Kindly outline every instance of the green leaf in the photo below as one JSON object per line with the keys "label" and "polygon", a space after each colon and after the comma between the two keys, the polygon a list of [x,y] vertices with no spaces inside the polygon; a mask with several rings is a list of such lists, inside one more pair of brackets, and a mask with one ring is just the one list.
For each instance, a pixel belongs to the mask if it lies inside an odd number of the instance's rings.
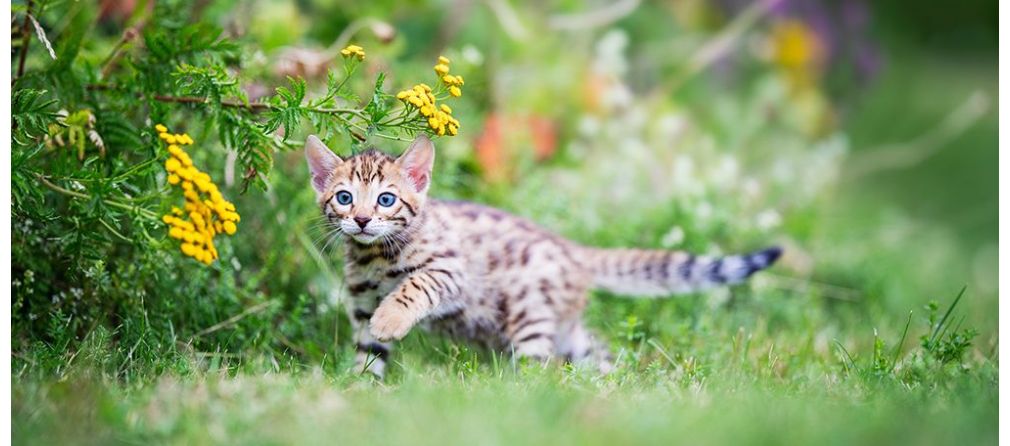
{"label": "green leaf", "polygon": [[370,128],[375,126],[379,122],[388,115],[389,105],[388,99],[392,96],[383,92],[382,89],[385,79],[385,74],[380,72],[376,79],[371,100],[365,108],[364,112],[370,117]]}
{"label": "green leaf", "polygon": [[75,12],[70,16],[70,20],[64,31],[53,38],[57,41],[56,48],[57,59],[52,65],[51,70],[56,71],[70,70],[80,51],[82,44],[88,40],[86,37],[90,32],[96,21],[96,8],[77,8]]}
{"label": "green leaf", "polygon": [[47,90],[26,89],[14,90],[11,100],[13,135],[14,142],[23,145],[29,145],[30,141],[40,137],[48,132],[48,125],[56,121],[56,113],[53,106],[58,102],[54,99],[46,99]]}

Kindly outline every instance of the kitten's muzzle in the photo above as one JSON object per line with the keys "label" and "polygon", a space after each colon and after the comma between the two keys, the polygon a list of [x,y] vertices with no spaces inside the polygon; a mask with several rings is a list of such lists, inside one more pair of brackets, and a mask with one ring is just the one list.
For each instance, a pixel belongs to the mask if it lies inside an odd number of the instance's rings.
{"label": "kitten's muzzle", "polygon": [[355,216],[353,219],[362,230],[364,230],[367,225],[371,220],[371,218],[370,217],[360,216]]}

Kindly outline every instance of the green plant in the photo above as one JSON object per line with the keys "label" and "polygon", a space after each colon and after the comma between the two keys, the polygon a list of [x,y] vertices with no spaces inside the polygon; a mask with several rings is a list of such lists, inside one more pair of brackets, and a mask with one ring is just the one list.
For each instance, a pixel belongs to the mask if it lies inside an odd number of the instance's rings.
{"label": "green plant", "polygon": [[[280,283],[264,283],[263,276],[280,271],[297,271],[303,257],[280,259],[268,248],[262,249],[263,267],[244,271],[238,254],[255,251],[255,241],[211,243],[214,233],[232,233],[243,205],[258,202],[267,192],[278,157],[301,146],[301,136],[313,131],[345,154],[382,141],[409,141],[416,133],[453,136],[460,126],[447,107],[423,111],[387,92],[385,71],[368,80],[360,68],[369,63],[361,46],[354,46],[322,85],[311,85],[302,78],[290,77],[270,95],[251,100],[245,88],[259,81],[244,40],[234,38],[209,21],[190,21],[186,2],[168,1],[137,8],[125,31],[112,45],[92,47],[100,19],[91,5],[45,0],[16,5],[13,12],[21,26],[12,94],[12,214],[17,224],[13,230],[15,349],[29,349],[38,343],[72,349],[98,326],[107,326],[114,341],[136,346],[115,359],[124,363],[135,360],[137,348],[174,355],[181,341],[188,348],[227,350],[280,347],[316,357],[334,353],[303,339],[297,344],[282,336],[263,337],[286,319],[272,319],[278,311],[299,307],[294,298],[273,298],[266,293],[275,286],[304,289],[311,276],[303,271]],[[63,24],[54,33],[53,58],[32,43],[35,36],[49,45],[45,30],[38,22]],[[462,85],[462,77],[443,80],[445,74],[436,70],[437,93]],[[190,215],[210,219],[209,209],[226,218],[197,229]],[[173,185],[187,190],[186,210],[172,191]],[[185,153],[179,147],[183,138],[202,142]],[[321,321],[336,319],[334,311],[314,309]],[[222,330],[215,327],[232,315],[243,315]],[[312,228],[300,228],[303,241]],[[286,236],[279,225],[271,233]],[[284,182],[297,192],[297,182]]]}
{"label": "green plant", "polygon": [[931,301],[926,307],[929,322],[930,332],[921,336],[920,339],[922,348],[934,359],[943,364],[961,361],[966,351],[972,344],[972,340],[978,335],[978,331],[971,327],[960,329],[965,319],[961,318],[955,325],[951,318],[954,310],[964,295],[966,287],[961,290],[941,317],[937,319],[939,307],[936,301]]}

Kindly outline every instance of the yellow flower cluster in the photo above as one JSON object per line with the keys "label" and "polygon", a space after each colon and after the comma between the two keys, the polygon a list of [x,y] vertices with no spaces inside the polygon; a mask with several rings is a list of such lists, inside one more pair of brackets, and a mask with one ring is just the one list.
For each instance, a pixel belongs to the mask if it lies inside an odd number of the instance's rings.
{"label": "yellow flower cluster", "polygon": [[[436,103],[438,99],[430,86],[421,82],[411,88],[399,92],[396,97],[407,105],[415,107],[426,120],[428,126],[440,136],[448,135],[455,136],[460,128],[460,122],[452,116],[452,110],[448,105]],[[449,75],[449,59],[440,56],[438,65],[434,67],[435,71],[440,77],[442,82],[448,89],[449,94],[454,97],[458,97],[462,94],[459,87],[463,85],[463,77]]]}
{"label": "yellow flower cluster", "polygon": [[366,55],[364,49],[357,45],[351,45],[346,46],[340,53],[343,57],[347,58],[356,57],[359,61],[363,61]]}
{"label": "yellow flower cluster", "polygon": [[460,97],[462,93],[461,88],[464,84],[464,80],[462,76],[449,74],[450,69],[449,65],[451,60],[441,55],[438,60],[438,64],[433,67],[435,72],[446,87],[451,95],[455,97]]}
{"label": "yellow flower cluster", "polygon": [[164,125],[159,124],[154,127],[159,133],[159,138],[168,144],[168,150],[171,156],[165,163],[169,184],[181,187],[185,200],[184,210],[174,206],[171,213],[162,217],[163,222],[170,225],[169,236],[181,242],[180,249],[184,254],[209,265],[218,257],[218,252],[213,242],[214,237],[222,232],[230,235],[235,234],[240,217],[233,204],[225,199],[211,179],[209,175],[196,168],[188,154],[179,146],[194,144],[193,138],[186,134],[170,134]]}

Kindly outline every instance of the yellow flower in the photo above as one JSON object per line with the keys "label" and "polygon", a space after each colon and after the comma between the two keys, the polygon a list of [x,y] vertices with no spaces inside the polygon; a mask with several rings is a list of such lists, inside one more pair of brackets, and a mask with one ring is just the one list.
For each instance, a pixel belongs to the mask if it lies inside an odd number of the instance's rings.
{"label": "yellow flower", "polygon": [[185,198],[184,210],[173,206],[170,214],[163,216],[162,221],[170,226],[168,236],[182,242],[179,247],[183,254],[208,265],[218,258],[218,253],[213,241],[216,234],[224,232],[232,236],[236,231],[240,217],[232,203],[225,200],[209,175],[195,167],[191,158],[179,145],[188,145],[194,142],[188,134],[170,135],[167,128],[159,124],[159,138],[168,144],[167,150],[171,156],[165,161],[165,169],[169,172],[168,183],[181,189]]}
{"label": "yellow flower", "polygon": [[157,124],[154,129],[160,133],[166,133],[168,129],[167,128],[167,127],[161,124]]}
{"label": "yellow flower", "polygon": [[463,77],[458,75],[450,75],[450,60],[444,56],[440,56],[437,63],[433,68],[441,85],[438,91],[433,91],[430,86],[420,83],[397,93],[396,97],[403,102],[408,112],[415,108],[419,115],[415,118],[432,130],[432,133],[439,135],[457,135],[459,128],[459,121],[452,117],[452,108],[445,104],[438,103],[441,99],[435,95],[441,95],[448,92],[449,97],[460,97],[462,93],[461,87],[464,83]]}
{"label": "yellow flower", "polygon": [[813,86],[821,75],[825,53],[824,45],[815,31],[802,21],[794,19],[787,19],[774,24],[771,33],[772,61],[779,66],[793,86],[804,88]]}
{"label": "yellow flower", "polygon": [[175,172],[179,170],[181,166],[181,164],[179,160],[175,158],[171,158],[165,161],[165,165],[166,171],[171,172]]}
{"label": "yellow flower", "polygon": [[803,22],[796,20],[787,20],[777,24],[773,30],[773,40],[776,61],[783,66],[789,68],[802,67],[813,59],[816,51],[817,37]]}
{"label": "yellow flower", "polygon": [[464,84],[462,76],[446,75],[442,77],[442,82],[447,86],[461,86]]}
{"label": "yellow flower", "polygon": [[349,45],[340,52],[343,57],[347,58],[356,57],[359,61],[363,61],[366,55],[362,47],[355,45]]}

